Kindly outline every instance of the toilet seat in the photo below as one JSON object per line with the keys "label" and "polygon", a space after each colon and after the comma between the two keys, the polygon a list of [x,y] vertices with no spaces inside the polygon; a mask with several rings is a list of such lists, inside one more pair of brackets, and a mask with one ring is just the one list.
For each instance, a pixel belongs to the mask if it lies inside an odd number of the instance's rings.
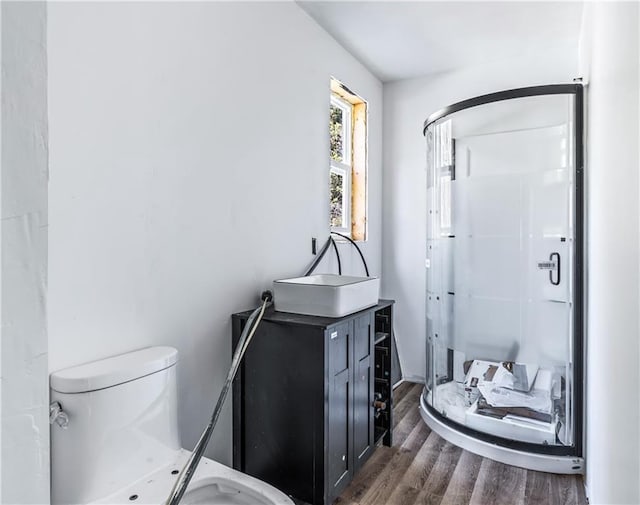
{"label": "toilet seat", "polygon": [[[180,505],[294,505],[292,500],[271,485],[207,458],[202,458],[182,500]],[[163,505],[167,499],[178,475],[172,472],[180,471],[184,466],[191,453],[183,449],[179,451],[173,461],[123,489],[107,497],[91,503],[96,504],[122,505],[127,504]]]}

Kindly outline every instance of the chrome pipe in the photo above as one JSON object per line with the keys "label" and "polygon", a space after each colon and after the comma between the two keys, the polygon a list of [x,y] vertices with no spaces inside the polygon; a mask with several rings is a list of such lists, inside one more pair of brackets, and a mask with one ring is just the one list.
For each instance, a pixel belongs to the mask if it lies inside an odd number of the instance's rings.
{"label": "chrome pipe", "polygon": [[175,483],[165,504],[168,505],[178,505],[184,494],[193,476],[207,446],[214,428],[217,422],[221,412],[227,395],[238,369],[243,356],[262,318],[267,307],[270,303],[269,298],[265,298],[261,307],[256,308],[249,317],[240,338],[235,352],[234,353],[231,366],[211,418],[189,458],[179,475]]}

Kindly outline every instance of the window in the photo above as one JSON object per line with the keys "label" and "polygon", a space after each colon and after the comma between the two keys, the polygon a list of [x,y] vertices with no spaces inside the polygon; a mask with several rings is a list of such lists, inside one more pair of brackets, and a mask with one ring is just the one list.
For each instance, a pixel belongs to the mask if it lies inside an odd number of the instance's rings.
{"label": "window", "polygon": [[351,173],[351,151],[350,146],[351,105],[332,94],[330,108],[330,217],[332,230],[350,233]]}
{"label": "window", "polygon": [[330,161],[330,220],[331,230],[348,235],[355,240],[366,240],[366,190],[367,152],[366,133],[367,103],[352,92],[337,80],[331,78],[331,92],[329,113]]}

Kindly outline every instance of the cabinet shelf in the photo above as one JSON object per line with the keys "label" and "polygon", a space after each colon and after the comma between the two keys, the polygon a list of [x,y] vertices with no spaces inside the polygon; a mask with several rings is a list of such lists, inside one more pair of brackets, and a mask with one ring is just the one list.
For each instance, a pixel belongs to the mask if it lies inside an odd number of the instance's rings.
{"label": "cabinet shelf", "polygon": [[375,358],[374,388],[376,393],[387,401],[387,410],[381,415],[374,419],[376,444],[381,439],[386,446],[392,446],[393,411],[392,407],[393,387],[393,370],[394,340],[392,335],[393,327],[393,308],[391,305],[380,309],[375,313],[375,333],[376,337],[374,350]]}
{"label": "cabinet shelf", "polygon": [[390,337],[391,336],[387,333],[383,332],[376,332],[375,335],[374,345],[377,346],[381,343],[386,339]]}
{"label": "cabinet shelf", "polygon": [[376,426],[375,431],[375,442],[376,446],[388,433],[390,431],[386,428]]}

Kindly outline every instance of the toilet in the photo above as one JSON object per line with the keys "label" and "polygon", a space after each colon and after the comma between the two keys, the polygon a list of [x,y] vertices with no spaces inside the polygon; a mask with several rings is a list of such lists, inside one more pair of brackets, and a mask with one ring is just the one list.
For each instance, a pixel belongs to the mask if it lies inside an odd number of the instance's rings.
{"label": "toilet", "polygon": [[[164,504],[190,453],[181,447],[177,422],[177,393],[176,378],[177,350],[171,347],[151,347],[54,372],[50,377],[51,401],[53,406],[51,438],[52,505],[84,504]],[[270,485],[207,458],[202,459],[180,503],[187,505],[294,505],[287,496]]]}

